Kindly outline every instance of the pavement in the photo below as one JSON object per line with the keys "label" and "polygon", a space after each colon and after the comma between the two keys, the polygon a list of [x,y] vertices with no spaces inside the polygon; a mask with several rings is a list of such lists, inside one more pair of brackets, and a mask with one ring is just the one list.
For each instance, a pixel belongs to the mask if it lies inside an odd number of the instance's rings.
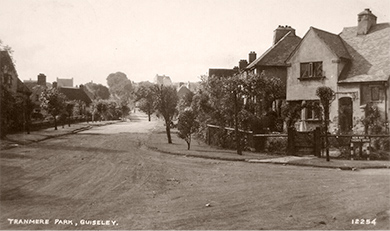
{"label": "pavement", "polygon": [[[342,170],[353,170],[372,168],[390,168],[390,161],[379,161],[353,160],[331,159],[328,163],[324,158],[320,158],[313,156],[286,156],[282,154],[259,153],[255,152],[244,151],[242,155],[238,155],[235,150],[230,150],[222,149],[218,147],[210,146],[201,141],[195,140],[192,141],[190,150],[187,149],[187,145],[185,141],[176,137],[177,130],[172,129],[172,144],[168,144],[164,127],[161,121],[158,123],[150,123],[155,125],[155,128],[150,128],[151,132],[149,138],[145,144],[146,148],[163,153],[188,157],[230,161],[245,161],[249,163],[268,164],[276,164],[289,165],[306,166],[326,168],[334,168]],[[123,121],[103,121],[99,122],[87,122],[72,124],[71,127],[65,126],[58,126],[58,131],[53,128],[44,129],[37,131],[32,131],[30,134],[22,133],[9,134],[6,139],[1,140],[0,150],[4,150],[34,143],[53,138],[85,131],[92,128],[121,122]]]}
{"label": "pavement", "polygon": [[172,144],[168,144],[164,126],[158,125],[151,134],[146,145],[150,149],[164,153],[174,155],[179,155],[194,158],[201,158],[230,161],[243,161],[255,164],[276,164],[287,165],[304,166],[324,168],[331,168],[341,170],[348,170],[355,171],[361,169],[390,168],[390,161],[382,161],[374,160],[370,161],[364,160],[348,160],[331,158],[329,162],[324,158],[319,158],[313,155],[303,156],[289,156],[282,154],[263,153],[244,151],[242,155],[238,155],[235,150],[228,150],[217,147],[210,146],[201,141],[192,139],[190,151],[187,149],[187,145],[185,141],[177,137],[177,129],[171,129]]}
{"label": "pavement", "polygon": [[73,124],[69,127],[68,125],[63,126],[57,126],[58,130],[54,130],[54,127],[43,129],[36,131],[31,131],[29,135],[25,132],[22,132],[10,134],[9,133],[5,139],[0,140],[0,150],[4,150],[34,143],[53,138],[76,133],[91,129],[91,128],[96,127],[117,123],[122,121],[102,121],[98,122],[85,122]]}

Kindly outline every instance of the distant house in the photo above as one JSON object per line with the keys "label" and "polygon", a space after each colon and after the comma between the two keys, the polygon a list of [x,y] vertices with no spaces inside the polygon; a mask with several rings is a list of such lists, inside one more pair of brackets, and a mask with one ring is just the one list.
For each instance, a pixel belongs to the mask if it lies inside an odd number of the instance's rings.
{"label": "distant house", "polygon": [[187,86],[183,84],[184,85],[181,85],[178,89],[177,94],[180,100],[182,98],[187,94],[191,92]]}
{"label": "distant house", "polygon": [[73,87],[73,78],[58,78],[57,76],[57,86],[60,87]]}
{"label": "distant house", "polygon": [[172,86],[172,82],[169,76],[161,75],[159,75],[157,74],[154,79],[154,83],[159,85],[168,86]]}
{"label": "distant house", "polygon": [[[311,27],[287,61],[289,65],[287,69],[287,101],[292,103],[307,104],[316,103],[320,100],[316,95],[316,89],[320,86],[328,86],[336,92],[336,98],[332,104],[330,114],[331,123],[330,127],[332,131],[348,132],[353,131],[361,131],[363,127],[361,121],[364,116],[364,109],[370,103],[377,105],[385,128],[389,129],[388,121],[389,101],[388,103],[390,68],[390,23],[376,23],[377,18],[368,8],[358,15],[358,25],[354,27],[346,27],[339,35]],[[310,109],[304,109],[301,113],[301,123],[305,123],[306,130],[309,130],[320,124],[320,118],[317,112]]]}
{"label": "distant house", "polygon": [[[230,77],[240,73],[244,72],[248,65],[248,61],[244,59],[243,59],[239,61],[239,65],[232,68],[209,68],[208,77],[220,77],[218,78],[225,77]],[[252,50],[249,54],[249,64],[253,62],[256,58],[256,53],[253,51]]]}
{"label": "distant house", "polygon": [[239,73],[239,71],[238,67],[236,67],[231,69],[223,68],[210,68],[209,71],[209,75],[207,76],[211,77],[213,76],[220,77],[227,77],[232,76]]}
{"label": "distant house", "polygon": [[88,94],[86,93],[86,89],[84,89],[84,85],[80,85],[80,87],[58,87],[57,83],[53,81],[53,87],[58,88],[58,91],[66,96],[67,100],[68,100],[67,104],[71,104],[74,106],[73,111],[73,116],[78,116],[85,115],[87,108],[91,105],[92,101]]}

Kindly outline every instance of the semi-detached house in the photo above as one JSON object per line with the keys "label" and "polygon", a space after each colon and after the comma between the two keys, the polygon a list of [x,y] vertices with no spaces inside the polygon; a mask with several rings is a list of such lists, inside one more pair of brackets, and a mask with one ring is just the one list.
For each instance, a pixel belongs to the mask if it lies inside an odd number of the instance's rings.
{"label": "semi-detached house", "polygon": [[[316,89],[320,86],[329,86],[336,94],[330,110],[330,132],[363,132],[362,119],[365,115],[365,107],[369,104],[375,104],[380,112],[384,129],[389,130],[388,116],[389,112],[389,102],[388,97],[389,93],[390,59],[390,23],[377,23],[377,18],[368,8],[358,15],[358,25],[353,27],[347,27],[338,35],[312,27],[309,30],[287,60],[288,65],[287,72],[287,101],[291,103],[310,104],[320,101],[316,94]],[[316,110],[306,108],[301,111],[301,122],[306,126],[296,126],[309,131],[320,124],[320,117]]]}

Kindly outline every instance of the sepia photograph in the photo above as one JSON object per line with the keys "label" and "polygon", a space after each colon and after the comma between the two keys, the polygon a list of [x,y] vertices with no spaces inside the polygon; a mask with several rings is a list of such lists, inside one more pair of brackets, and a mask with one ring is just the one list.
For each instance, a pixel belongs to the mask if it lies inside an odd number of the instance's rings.
{"label": "sepia photograph", "polygon": [[0,0],[0,230],[390,230],[390,0],[87,0]]}

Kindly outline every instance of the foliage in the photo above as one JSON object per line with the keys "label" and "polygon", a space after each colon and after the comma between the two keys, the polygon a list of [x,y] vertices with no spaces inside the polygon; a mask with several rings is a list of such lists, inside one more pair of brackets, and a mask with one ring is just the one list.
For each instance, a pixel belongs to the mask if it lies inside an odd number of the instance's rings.
{"label": "foliage", "polygon": [[126,111],[124,112],[131,110],[126,106],[128,105],[121,105],[115,100],[94,100],[92,104],[92,112],[91,112],[94,121],[99,120],[99,121],[106,120],[117,120],[121,117],[123,116],[123,111]]}
{"label": "foliage", "polygon": [[301,113],[300,115],[302,109],[301,104],[292,102],[287,102],[282,108],[282,115],[285,121],[286,121],[287,127],[292,128],[290,127],[294,127],[294,124],[300,119],[301,115]]}
{"label": "foliage", "polygon": [[372,103],[368,103],[365,108],[365,115],[363,119],[361,120],[364,126],[365,134],[377,134],[381,133],[382,130],[381,119],[380,113],[378,108],[377,105],[376,105]]}
{"label": "foliage", "polygon": [[335,98],[335,92],[329,87],[325,86],[321,86],[317,88],[316,93],[316,94],[320,99],[321,104],[323,108],[324,114],[324,126],[325,140],[326,154],[326,158],[328,162],[329,160],[329,141],[327,136],[328,132],[330,109],[331,104]]}
{"label": "foliage", "polygon": [[174,115],[176,115],[177,111],[176,107],[178,102],[178,98],[176,89],[172,86],[154,85],[153,90],[153,92],[156,98],[155,99],[155,108],[163,117],[165,121],[166,130],[168,141],[168,143],[172,143],[170,131],[170,126]]}
{"label": "foliage", "polygon": [[92,99],[98,100],[101,99],[106,100],[104,99],[109,99],[110,95],[109,89],[105,86],[101,84],[98,84],[90,82],[90,83],[85,84],[85,86],[90,93],[91,91],[91,93],[93,97]]}
{"label": "foliage", "polygon": [[285,152],[287,148],[287,139],[284,137],[268,137],[267,142],[267,149],[269,152],[276,153],[285,153]]}
{"label": "foliage", "polygon": [[119,99],[123,101],[128,102],[132,95],[133,91],[132,83],[131,82],[124,73],[120,72],[115,72],[117,73],[111,73],[107,78],[107,83],[109,87],[109,90],[113,97]]}
{"label": "foliage", "polygon": [[179,112],[181,112],[190,107],[191,107],[192,102],[193,98],[193,97],[195,94],[191,91],[187,93],[179,100],[178,107]]}
{"label": "foliage", "polygon": [[247,94],[248,98],[252,105],[252,113],[261,116],[267,113],[272,110],[272,105],[276,100],[285,98],[285,91],[286,87],[284,83],[279,78],[271,76],[267,76],[263,71],[260,75],[251,73],[247,76],[245,84],[246,96]]}
{"label": "foliage", "polygon": [[130,112],[129,105],[132,103],[134,95],[134,90],[131,82],[124,73],[120,72],[115,72],[117,73],[111,73],[107,78],[107,83],[109,87],[109,90],[113,99],[116,100],[118,105],[122,105],[120,106],[121,112],[121,116],[126,116]]}
{"label": "foliage", "polygon": [[145,82],[140,82],[137,87],[135,92],[136,98],[137,103],[138,101],[138,106],[141,111],[145,112],[148,116],[148,120],[151,121],[151,115],[155,110],[154,106],[155,96],[153,90],[154,86],[155,85],[147,81]]}
{"label": "foliage", "polygon": [[200,124],[199,131],[196,136],[206,139],[207,124],[211,124],[223,127],[235,127],[234,138],[229,138],[231,134],[227,135],[219,134],[223,142],[219,142],[224,144],[224,137],[230,142],[236,142],[235,146],[240,154],[240,149],[245,146],[245,141],[238,131],[239,129],[250,130],[257,132],[265,132],[268,130],[280,130],[280,103],[274,112],[272,108],[273,103],[285,97],[285,87],[282,81],[278,78],[272,76],[268,76],[263,73],[261,75],[257,74],[247,74],[243,73],[228,77],[215,77],[217,76],[207,77],[203,76],[201,84],[196,93],[192,98],[191,108],[195,113]]}
{"label": "foliage", "polygon": [[196,132],[199,126],[198,122],[196,120],[196,116],[192,110],[184,110],[184,111],[180,113],[178,120],[178,137],[185,140],[188,146],[188,150],[190,149],[191,139],[192,134]]}
{"label": "foliage", "polygon": [[40,100],[41,104],[41,108],[51,115],[53,116],[54,120],[55,130],[57,130],[57,119],[56,117],[62,113],[66,108],[66,103],[65,105],[66,97],[66,96],[59,92],[57,88],[52,88],[50,89],[46,89],[41,93]]}

